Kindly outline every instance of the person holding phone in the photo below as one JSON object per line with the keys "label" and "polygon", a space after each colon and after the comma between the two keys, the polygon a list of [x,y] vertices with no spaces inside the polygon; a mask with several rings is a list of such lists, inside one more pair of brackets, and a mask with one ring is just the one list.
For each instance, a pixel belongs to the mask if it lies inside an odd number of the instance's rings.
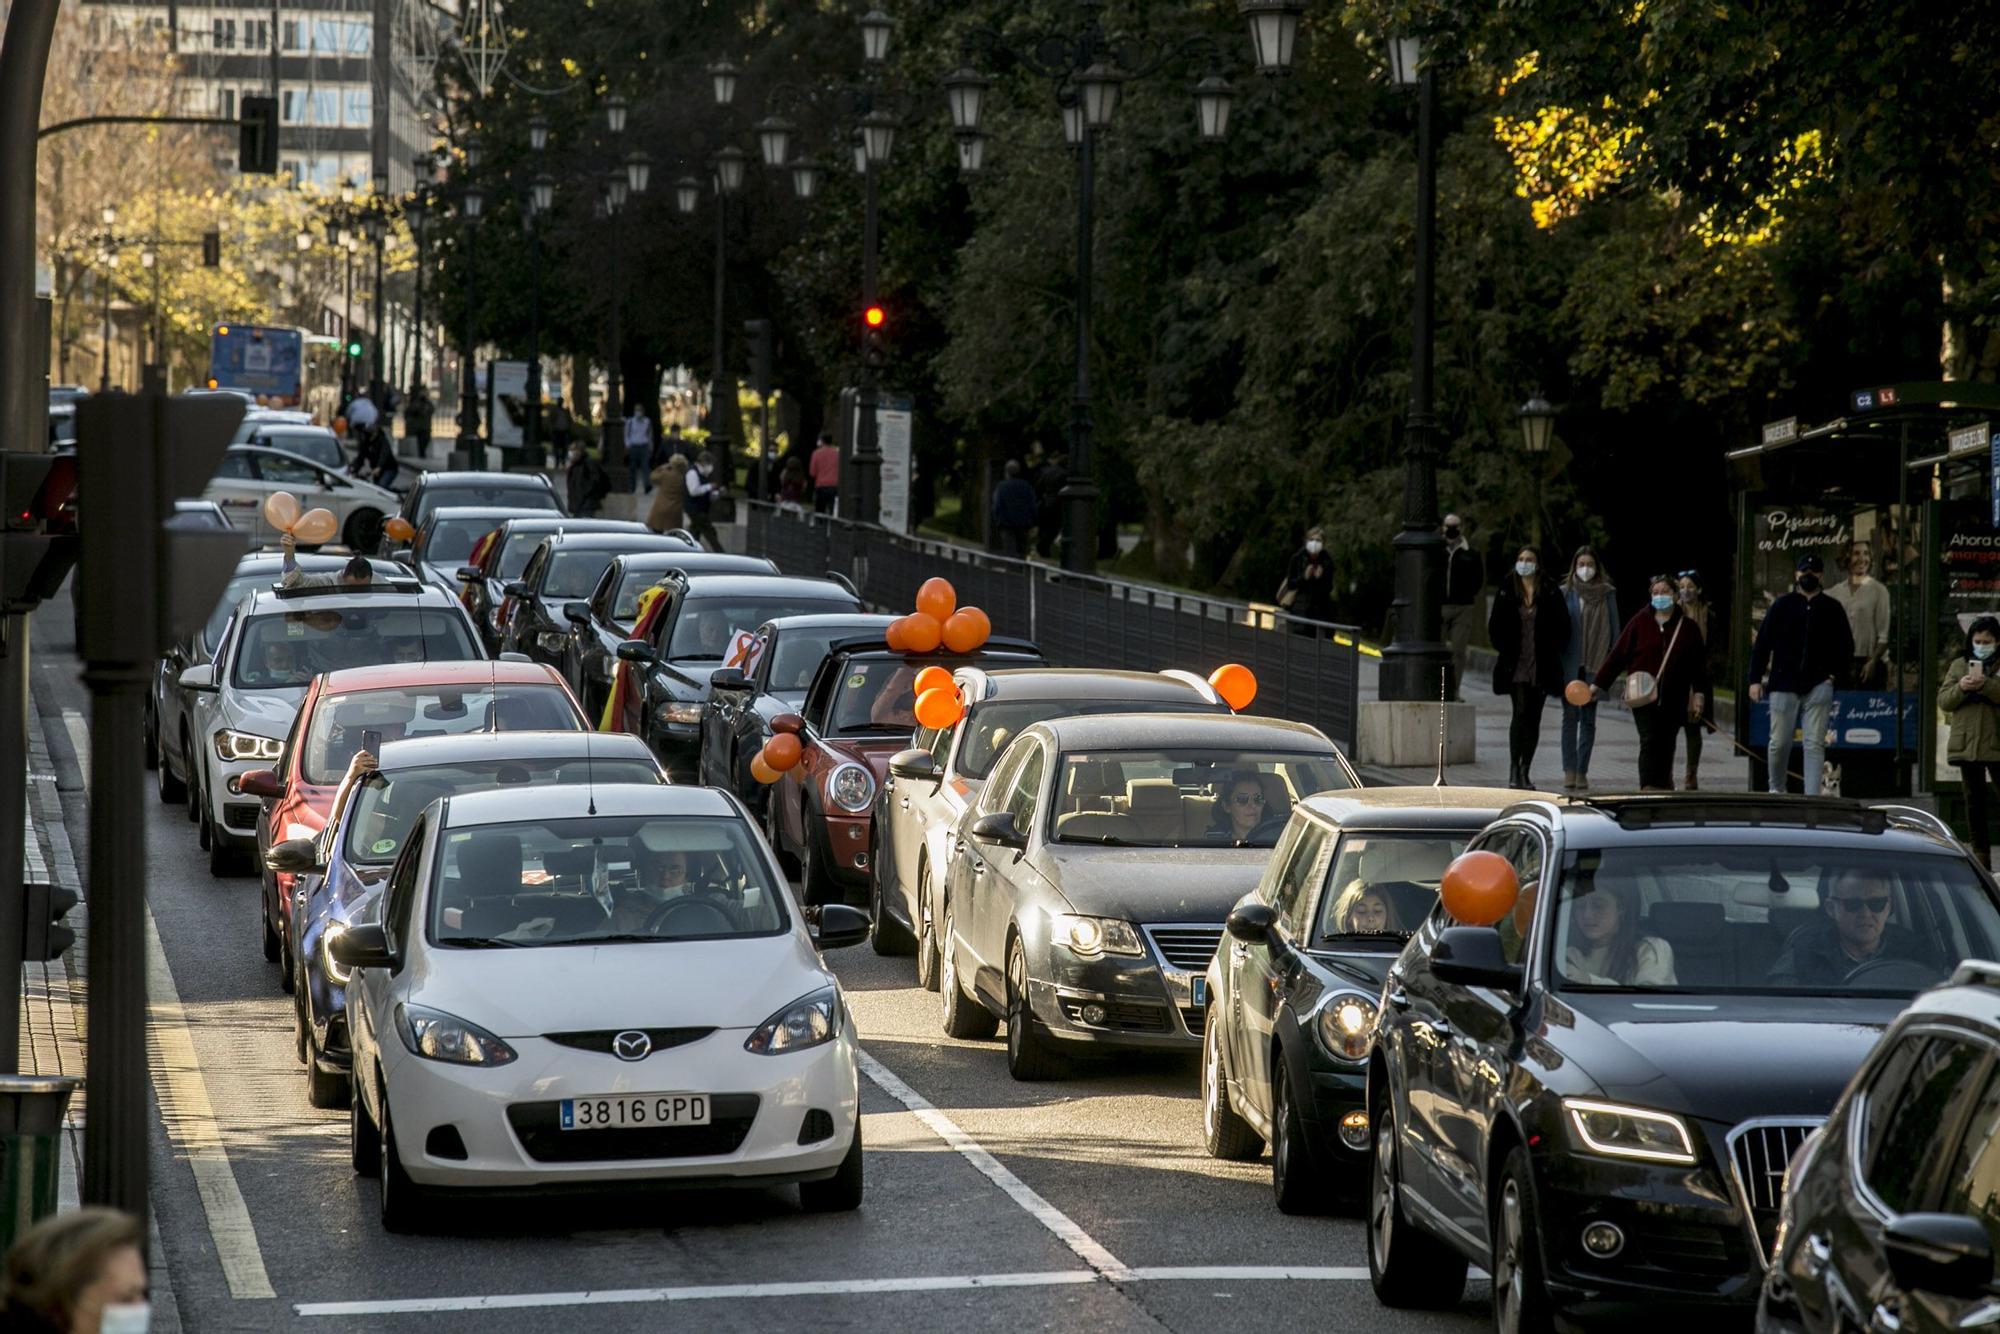
{"label": "person holding phone", "polygon": [[1988,827],[1988,780],[2000,780],[2000,680],[1995,679],[1996,650],[2000,650],[2000,620],[1991,615],[1978,617],[1968,629],[1965,653],[1953,660],[1943,678],[1937,704],[1949,722],[1947,760],[1959,767],[1964,785],[1971,844],[1983,865],[1992,866],[1991,843]]}

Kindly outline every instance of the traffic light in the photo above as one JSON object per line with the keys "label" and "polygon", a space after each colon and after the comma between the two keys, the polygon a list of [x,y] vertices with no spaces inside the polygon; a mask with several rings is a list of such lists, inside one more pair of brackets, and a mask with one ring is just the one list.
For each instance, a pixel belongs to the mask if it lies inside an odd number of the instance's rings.
{"label": "traffic light", "polygon": [[23,959],[27,961],[49,961],[60,957],[75,943],[75,930],[63,924],[63,919],[80,901],[78,893],[73,889],[30,880],[22,884],[23,936]]}
{"label": "traffic light", "polygon": [[773,377],[773,326],[771,321],[764,319],[745,320],[744,328],[749,341],[753,385],[761,400],[768,400],[771,394]]}
{"label": "traffic light", "polygon": [[886,311],[878,303],[866,307],[863,312],[864,334],[864,357],[869,364],[879,366],[883,359],[883,336],[886,330]]}
{"label": "traffic light", "polygon": [[211,228],[202,234],[202,261],[204,266],[212,268],[219,267],[221,254],[221,240],[219,230]]}
{"label": "traffic light", "polygon": [[274,97],[247,95],[240,99],[239,140],[239,169],[240,173],[275,175],[278,170],[278,103]]}
{"label": "traffic light", "polygon": [[350,339],[345,346],[345,351],[348,358],[353,359],[359,359],[363,354],[363,343],[358,339]]}
{"label": "traffic light", "polygon": [[25,612],[56,593],[75,562],[77,549],[76,501],[76,455],[5,451],[0,458],[0,580],[0,612]]}

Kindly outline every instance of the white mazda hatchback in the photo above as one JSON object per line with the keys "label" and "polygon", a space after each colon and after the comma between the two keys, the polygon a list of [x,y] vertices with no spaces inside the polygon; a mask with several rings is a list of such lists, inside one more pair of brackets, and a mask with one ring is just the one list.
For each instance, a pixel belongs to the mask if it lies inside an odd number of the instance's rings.
{"label": "white mazda hatchback", "polygon": [[818,952],[866,938],[866,914],[832,904],[809,926],[765,842],[733,795],[710,788],[604,785],[487,792],[442,798],[419,815],[387,880],[380,925],[352,927],[331,949],[352,974],[346,993],[352,1045],[351,1145],[356,1172],[379,1176],[381,1220],[392,1231],[421,1226],[432,1195],[464,1188],[512,1192],[632,1184],[797,1185],[808,1211],[855,1209],[864,1191],[854,1032],[838,982]]}

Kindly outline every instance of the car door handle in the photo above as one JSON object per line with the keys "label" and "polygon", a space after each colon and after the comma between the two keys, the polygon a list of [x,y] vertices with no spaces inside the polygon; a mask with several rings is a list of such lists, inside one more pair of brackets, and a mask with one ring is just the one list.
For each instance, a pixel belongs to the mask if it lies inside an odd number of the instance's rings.
{"label": "car door handle", "polygon": [[1881,1331],[1885,1334],[1894,1334],[1902,1328],[1900,1301],[1890,1298],[1878,1303],[1871,1314],[1870,1325],[1871,1330]]}
{"label": "car door handle", "polygon": [[1386,1000],[1393,1007],[1400,1009],[1408,1008],[1409,1000],[1407,994],[1399,988],[1392,988],[1386,992]]}
{"label": "car door handle", "polygon": [[986,865],[983,860],[974,858],[969,860],[971,861],[971,872],[975,875],[983,875],[986,870]]}
{"label": "car door handle", "polygon": [[1810,1234],[1805,1241],[1802,1268],[1808,1278],[1818,1279],[1831,1259],[1833,1251],[1830,1239],[1823,1234]]}
{"label": "car door handle", "polygon": [[910,800],[908,796],[904,796],[899,799],[899,807],[907,811],[910,807]]}

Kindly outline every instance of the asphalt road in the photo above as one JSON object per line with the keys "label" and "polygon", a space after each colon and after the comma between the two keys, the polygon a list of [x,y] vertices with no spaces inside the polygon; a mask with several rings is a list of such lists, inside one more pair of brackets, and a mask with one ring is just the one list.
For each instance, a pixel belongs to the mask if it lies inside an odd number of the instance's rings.
{"label": "asphalt road", "polygon": [[[1357,1217],[1287,1218],[1272,1205],[1268,1163],[1218,1164],[1201,1152],[1195,1062],[1152,1059],[1094,1066],[1059,1084],[1019,1085],[1007,1076],[1001,1043],[960,1043],[940,1035],[935,996],[915,988],[911,960],[878,958],[863,945],[835,957],[871,1065],[862,1082],[868,1194],[858,1214],[806,1217],[791,1190],[707,1192],[452,1208],[434,1236],[391,1238],[376,1223],[374,1186],[353,1176],[346,1157],[346,1113],[312,1110],[294,1051],[290,1001],[258,947],[255,879],[213,879],[180,808],[146,804],[151,909],[174,994],[156,963],[152,1005],[154,1080],[165,1114],[154,1126],[154,1201],[182,1328],[189,1330],[437,1331],[640,1330],[675,1324],[705,1329],[1034,1330],[1472,1330],[1487,1327],[1485,1285],[1474,1282],[1456,1311],[1413,1315],[1380,1308],[1366,1284],[1363,1230]],[[88,838],[73,740],[88,728],[88,700],[75,672],[66,601],[37,617],[33,687],[68,800],[68,830],[83,861]]]}

